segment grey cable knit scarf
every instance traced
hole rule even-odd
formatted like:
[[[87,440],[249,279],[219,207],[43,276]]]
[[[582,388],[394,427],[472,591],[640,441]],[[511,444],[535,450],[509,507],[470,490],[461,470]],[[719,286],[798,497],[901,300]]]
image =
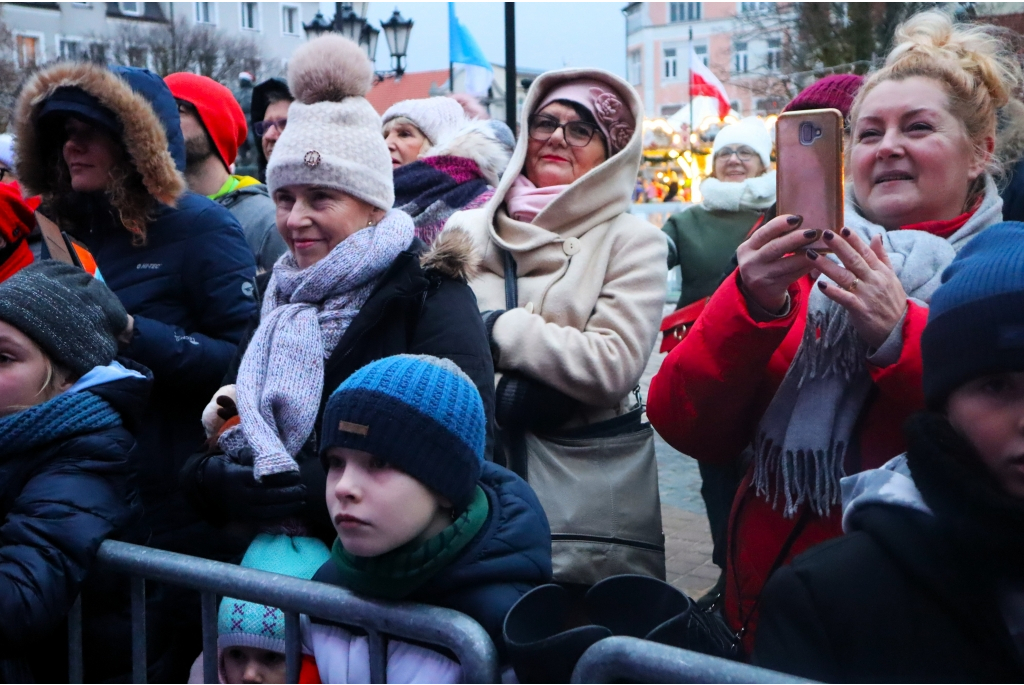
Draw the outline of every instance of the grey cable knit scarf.
[[[781,497],[785,517],[792,517],[803,503],[807,501],[818,515],[827,515],[831,507],[841,502],[840,479],[845,476],[843,459],[873,383],[865,361],[871,352],[849,321],[846,310],[829,299],[816,287],[811,287],[804,337],[784,378],[755,432],[753,486],[775,509]],[[1002,201],[991,178],[987,178],[983,202],[966,224],[947,240],[921,231],[909,230],[887,231],[863,218],[849,201],[846,207],[846,225],[866,242],[878,234],[908,297],[925,306],[939,284],[944,269],[969,239],[985,228],[1001,221]],[[834,283],[823,275],[818,279],[834,287]]]
[[[393,209],[375,226],[359,230],[336,246],[324,259],[305,269],[299,269],[292,255],[288,252],[276,263],[262,304],[260,324],[243,356],[236,381],[240,425],[225,432],[218,443],[227,454],[236,455],[247,445],[252,449],[255,478],[299,469],[294,458],[313,431],[323,390],[325,362],[377,284],[380,276],[413,241],[414,227],[410,216]]]

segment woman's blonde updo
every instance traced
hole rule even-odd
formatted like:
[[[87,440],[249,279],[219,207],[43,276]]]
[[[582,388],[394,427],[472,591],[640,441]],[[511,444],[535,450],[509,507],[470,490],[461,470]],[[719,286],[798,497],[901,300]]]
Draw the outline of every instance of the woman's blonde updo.
[[[868,77],[854,101],[851,113],[851,130],[856,124],[861,106],[867,94],[877,85],[888,80],[903,80],[917,76],[930,78],[944,84],[950,103],[950,112],[963,123],[968,136],[982,155],[987,154],[986,139],[996,135],[996,111],[1015,97],[1022,82],[1021,67],[1005,40],[1000,37],[1000,29],[990,26],[955,24],[949,16],[938,11],[927,11],[911,17],[896,30],[894,46],[881,69]],[[993,155],[989,163],[989,173],[997,172],[1001,164]]]

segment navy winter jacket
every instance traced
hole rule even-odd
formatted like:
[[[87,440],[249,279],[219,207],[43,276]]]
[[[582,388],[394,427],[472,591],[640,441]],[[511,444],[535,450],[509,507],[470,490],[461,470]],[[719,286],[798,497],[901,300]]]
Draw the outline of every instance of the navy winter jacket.
[[[550,528],[545,514],[534,492],[524,480],[512,472],[491,462],[484,462],[479,484],[487,496],[489,505],[488,519],[476,536],[454,561],[406,599],[410,601],[453,609],[466,614],[482,625],[491,637],[502,658],[504,654],[503,623],[510,609],[521,597],[535,587],[551,582],[552,573]],[[343,586],[333,561],[328,561],[319,570],[312,580]]]
[[[72,233],[93,253],[102,276],[134,319],[134,336],[124,355],[150,368],[155,378],[152,400],[138,436],[140,487],[154,546],[186,553],[214,554],[221,545],[186,504],[177,485],[177,475],[185,460],[203,444],[202,411],[227,371],[246,326],[256,312],[254,292],[255,262],[238,222],[228,210],[205,197],[185,191],[172,206],[157,204],[147,225],[144,245],[122,226],[105,195],[83,193]],[[163,129],[175,169],[169,169],[170,159],[159,166],[160,176],[135,157],[161,139],[160,132],[136,132],[124,125],[121,140],[150,193],[160,195],[152,186],[162,179],[175,179],[185,167],[185,149],[176,102],[163,80],[148,70],[126,67],[112,69],[121,79],[112,83],[91,77],[92,65],[73,65],[72,84],[86,91],[94,87],[98,100],[124,107],[114,113],[121,122],[144,118],[123,83],[150,104]],[[125,192],[140,192],[131,186]]]
[[[137,365],[131,367],[147,377],[125,378],[88,389],[120,414],[124,425],[79,432],[19,453],[0,453],[0,617],[0,676],[7,682],[25,681],[28,667],[35,682],[67,682],[66,639],[61,630],[67,613],[80,591],[84,592],[85,645],[95,661],[92,677],[113,676],[106,661],[120,661],[127,676],[129,659],[111,659],[111,648],[126,653],[130,642],[129,620],[121,621],[122,630],[116,629],[118,614],[127,615],[127,591],[126,578],[117,579],[124,588],[123,598],[101,587],[91,570],[100,545],[105,539],[116,537],[141,544],[146,540],[138,523],[143,511],[133,480],[129,457],[137,444],[132,434],[150,389],[152,375]]]

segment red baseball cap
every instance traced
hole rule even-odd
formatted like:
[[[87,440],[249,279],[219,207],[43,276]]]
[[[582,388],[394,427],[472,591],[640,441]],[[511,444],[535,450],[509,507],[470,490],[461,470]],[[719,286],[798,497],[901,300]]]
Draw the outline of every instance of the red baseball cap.
[[[237,157],[238,149],[244,142],[247,136],[247,126],[244,113],[230,89],[208,77],[183,72],[168,75],[164,80],[174,97],[187,102],[194,106],[203,125],[209,134],[221,160],[228,170]]]

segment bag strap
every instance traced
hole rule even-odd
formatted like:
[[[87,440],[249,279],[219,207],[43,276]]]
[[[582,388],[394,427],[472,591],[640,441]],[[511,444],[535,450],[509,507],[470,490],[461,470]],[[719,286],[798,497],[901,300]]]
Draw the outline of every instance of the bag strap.
[[[809,518],[809,506],[805,506],[787,537],[766,576],[765,585],[771,577],[783,564],[796,540],[805,528]],[[741,641],[747,630],[750,622],[758,610],[763,596],[764,586],[763,587],[746,617],[741,619],[741,628],[735,635],[737,642]],[[730,564],[735,565],[736,559],[735,537],[733,534],[730,546]],[[740,607],[739,600],[739,579],[734,572],[733,576],[736,587],[738,612]],[[737,521],[739,512],[737,510]]]
[[[517,266],[516,262],[510,252],[499,247],[496,248],[502,253],[504,265],[504,282],[505,288],[506,310],[512,310],[518,307]]]

